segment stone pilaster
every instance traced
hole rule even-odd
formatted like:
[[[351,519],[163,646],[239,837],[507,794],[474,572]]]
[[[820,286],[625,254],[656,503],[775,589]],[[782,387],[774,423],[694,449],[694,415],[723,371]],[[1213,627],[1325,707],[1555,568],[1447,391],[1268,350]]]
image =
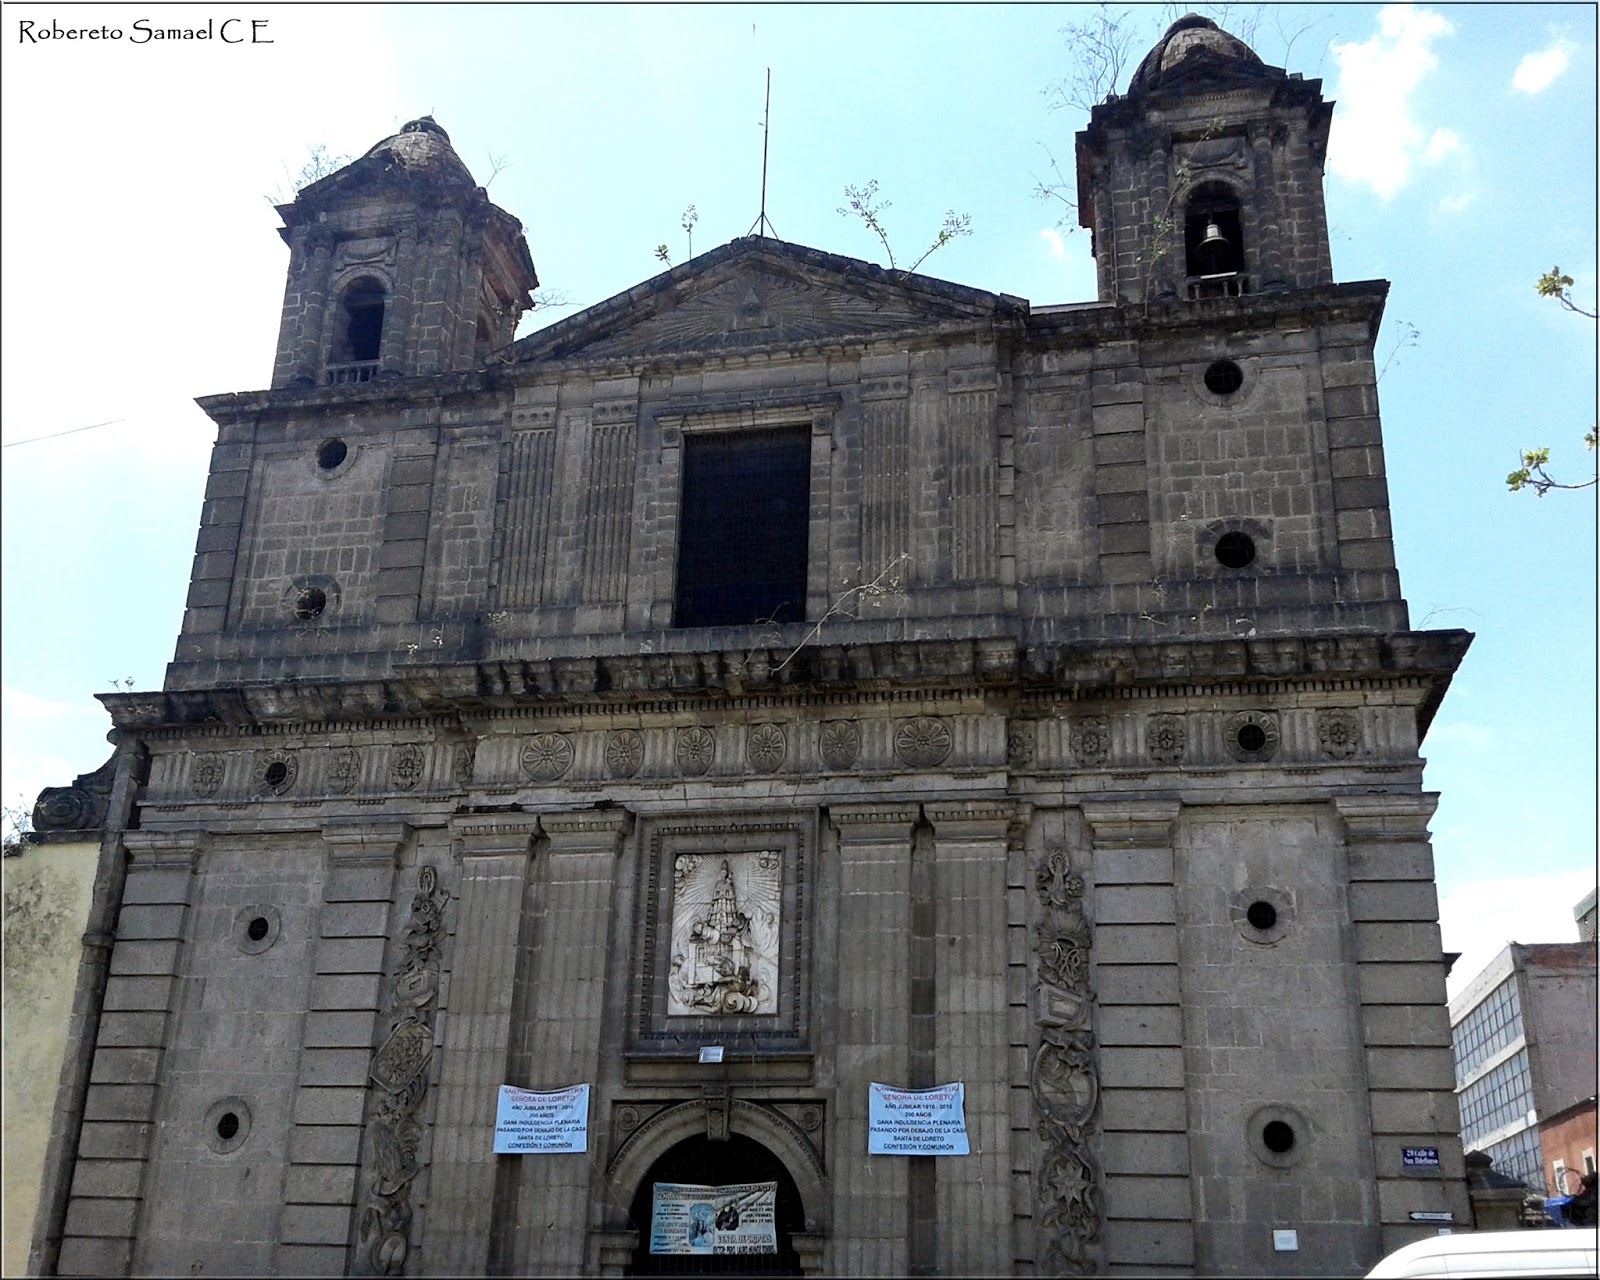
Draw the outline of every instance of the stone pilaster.
[[[143,1186],[155,1138],[155,1117],[165,1055],[189,933],[196,867],[204,839],[197,833],[128,832],[122,837],[129,858],[84,1109],[56,1273],[61,1275],[116,1276],[129,1274],[141,1211]]]
[[[974,801],[924,806],[934,830],[936,1084],[963,1081],[970,1155],[937,1161],[938,1273],[993,1276],[1011,1271],[1013,1242],[1008,1231],[971,1231],[961,1224],[1007,1222],[1011,1215],[1010,1087],[1007,938],[1007,831],[1013,808],[1007,803]]]
[[[361,1154],[361,1133],[375,1020],[382,1003],[385,956],[397,857],[410,829],[402,824],[333,826],[323,832],[327,863],[317,933],[312,945],[310,991],[294,1101],[282,1211],[278,1228],[274,1267],[283,1274],[340,1275],[344,1274]]]
[[[838,1035],[835,1056],[836,1079],[852,1082],[836,1097],[832,1112],[833,1231],[825,1264],[827,1275],[902,1275],[908,1272],[907,1222],[908,1174],[906,1159],[866,1156],[869,1097],[863,1081],[897,1084],[908,1079],[911,1001],[909,958],[912,937],[911,902],[912,828],[920,816],[917,806],[838,805],[829,808],[829,818],[838,834],[839,866],[838,933],[841,951],[834,964],[838,987]]]
[[[419,247],[417,228],[413,225],[402,228],[396,239],[396,262],[394,270],[394,286],[387,300],[383,329],[380,338],[379,367],[381,376],[400,376],[414,371],[415,355],[409,350],[412,338],[412,320],[416,302]]]
[[[1084,804],[1083,813],[1092,834],[1093,987],[1098,1007],[1106,1264],[1111,1274],[1192,1275],[1195,1258],[1193,1190],[1191,1185],[1172,831],[1181,807],[1176,801],[1133,801]]]
[[[1457,1223],[1472,1222],[1462,1154],[1431,843],[1427,825],[1437,805],[1436,793],[1336,796],[1332,803],[1344,823],[1350,871],[1349,906],[1370,1105],[1379,1215],[1385,1253],[1437,1230],[1410,1222],[1409,1213],[1419,1210],[1452,1210]],[[1402,1148],[1432,1145],[1440,1150],[1442,1168],[1431,1176],[1403,1167]]]
[[[632,815],[624,809],[542,815],[540,822],[546,839],[535,867],[536,929],[525,941],[529,979],[518,1060],[527,1063],[527,1079],[507,1082],[542,1091],[598,1081],[603,1047],[617,1044],[617,1034],[605,1034],[606,978],[612,946],[619,858],[632,827]],[[511,1237],[508,1251],[518,1275],[578,1275],[584,1271],[585,1236],[602,1134],[593,1102],[588,1154],[516,1156],[517,1197],[514,1221],[500,1225]]]
[[[437,1192],[430,1204],[430,1225],[424,1251],[427,1272],[441,1275],[487,1275],[498,1159],[493,1152],[493,1133],[499,1086],[508,1082],[518,950],[523,943],[526,892],[531,846],[539,825],[531,814],[499,814],[461,819],[455,829],[460,859],[460,879],[449,987],[439,1038],[443,1053],[430,1179]]]

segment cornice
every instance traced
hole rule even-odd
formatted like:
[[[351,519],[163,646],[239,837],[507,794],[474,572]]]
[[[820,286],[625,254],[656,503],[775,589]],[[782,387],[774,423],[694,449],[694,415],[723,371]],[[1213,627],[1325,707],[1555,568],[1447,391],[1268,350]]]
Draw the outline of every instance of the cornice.
[[[1359,681],[1365,686],[1417,688],[1419,724],[1424,730],[1473,637],[1455,630],[1374,635],[1308,636],[1123,645],[1024,645],[1012,637],[805,647],[784,664],[753,662],[749,651],[733,651],[408,666],[392,680],[291,682],[98,695],[118,728],[151,735],[224,726],[255,732],[257,726],[294,725],[323,733],[356,722],[380,728],[429,721],[437,728],[464,730],[469,719],[498,713],[660,711],[692,705],[699,711],[739,711],[861,696],[951,695],[1064,696],[1077,700],[1175,695],[1193,691],[1257,690],[1263,686],[1327,688],[1329,681]]]

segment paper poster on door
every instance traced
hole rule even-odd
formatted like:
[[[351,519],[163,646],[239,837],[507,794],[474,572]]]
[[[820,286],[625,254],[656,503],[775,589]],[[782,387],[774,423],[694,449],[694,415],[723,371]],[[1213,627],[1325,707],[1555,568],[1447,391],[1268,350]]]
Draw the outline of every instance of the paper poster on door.
[[[775,1224],[776,1181],[715,1187],[684,1184],[654,1183],[650,1249],[651,1254],[773,1254],[777,1252]]]
[[[969,1155],[969,1142],[964,1119],[964,1083],[957,1082],[927,1090],[903,1090],[876,1083],[869,1084],[869,1155]]]
[[[493,1150],[497,1154],[586,1152],[590,1085],[582,1084],[556,1091],[539,1092],[508,1085],[500,1085]]]

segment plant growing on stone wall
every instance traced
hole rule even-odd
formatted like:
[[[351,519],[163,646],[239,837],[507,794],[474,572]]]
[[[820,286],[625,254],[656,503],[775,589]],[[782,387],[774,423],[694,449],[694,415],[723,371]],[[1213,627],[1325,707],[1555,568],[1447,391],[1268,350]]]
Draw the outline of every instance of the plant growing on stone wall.
[[[748,651],[743,658],[729,664],[729,674],[735,677],[759,674],[763,680],[786,668],[804,649],[818,641],[826,625],[835,620],[860,618],[866,601],[879,602],[904,595],[911,561],[909,554],[902,553],[892,558],[871,580],[843,589],[797,644],[780,660],[773,663],[771,650],[782,646],[782,631],[775,619],[764,619],[756,624],[764,629],[758,636],[759,647]]]
[[[902,270],[898,266],[888,234],[880,216],[892,203],[878,198],[879,182],[872,178],[862,188],[847,184],[844,190],[846,203],[836,210],[841,216],[855,218],[880,241],[887,257],[889,269],[903,276],[910,275],[931,255],[955,239],[972,235],[970,214],[956,214],[954,210],[947,210],[944,220],[929,247],[908,267]]]
[[[297,173],[291,175],[286,165],[282,166],[287,195],[283,186],[263,196],[273,207],[293,201],[300,191],[351,163],[355,157],[341,153],[330,153],[326,144],[321,142],[307,145],[307,158]]]
[[[781,671],[809,644],[816,639],[829,621],[840,618],[859,618],[865,601],[875,602],[905,594],[905,583],[911,560],[909,554],[901,553],[895,557],[871,580],[847,589],[837,596],[824,613],[789,654],[772,668],[773,672]]]

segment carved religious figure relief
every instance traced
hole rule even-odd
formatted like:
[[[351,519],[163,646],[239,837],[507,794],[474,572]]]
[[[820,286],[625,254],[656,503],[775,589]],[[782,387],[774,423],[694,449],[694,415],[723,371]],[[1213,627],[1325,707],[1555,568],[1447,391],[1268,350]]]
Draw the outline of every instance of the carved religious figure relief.
[[[668,1015],[776,1014],[781,903],[781,854],[775,850],[718,854],[682,854],[675,858],[668,1002]]]

